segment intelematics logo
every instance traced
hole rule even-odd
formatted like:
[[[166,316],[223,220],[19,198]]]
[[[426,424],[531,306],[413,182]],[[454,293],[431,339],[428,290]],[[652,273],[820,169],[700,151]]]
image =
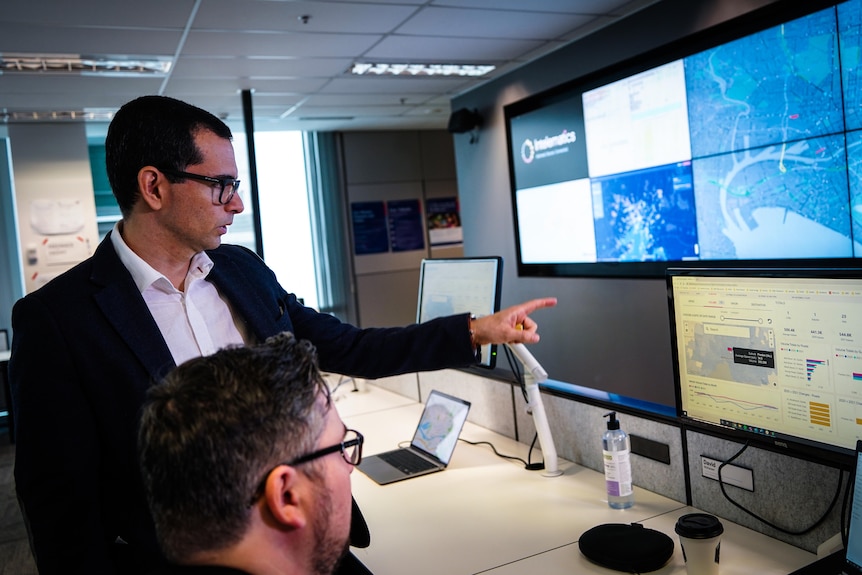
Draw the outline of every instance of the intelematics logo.
[[[524,142],[521,147],[521,155],[522,161],[526,164],[532,163],[535,157],[535,149],[532,140],[528,138]]]
[[[526,164],[532,163],[535,159],[564,153],[568,151],[568,145],[577,142],[577,136],[575,132],[564,129],[561,133],[553,136],[547,136],[537,139],[526,139],[521,146],[521,155],[522,161]]]

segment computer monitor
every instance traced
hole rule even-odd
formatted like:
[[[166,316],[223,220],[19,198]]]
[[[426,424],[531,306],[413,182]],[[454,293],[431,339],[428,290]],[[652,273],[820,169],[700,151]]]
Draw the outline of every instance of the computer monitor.
[[[502,258],[497,256],[483,257],[425,259],[421,262],[417,314],[417,322],[421,323],[437,317],[462,313],[470,313],[477,316],[492,314],[499,310],[502,278]],[[496,362],[496,345],[484,345],[481,350],[480,366],[493,369]]]
[[[846,466],[851,466],[857,440],[862,439],[862,269],[668,269],[667,276],[677,412],[683,423],[810,459]]]

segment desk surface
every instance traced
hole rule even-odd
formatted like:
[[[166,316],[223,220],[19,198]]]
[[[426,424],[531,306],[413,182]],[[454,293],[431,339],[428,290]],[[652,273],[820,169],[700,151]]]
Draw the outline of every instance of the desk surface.
[[[656,575],[685,574],[685,567],[673,526],[680,515],[697,511],[672,499],[635,487],[636,504],[628,510],[613,510],[606,503],[603,474],[560,459],[561,477],[544,477],[541,472],[525,470],[522,464],[497,457],[488,446],[476,446],[460,442],[446,471],[383,486],[379,486],[357,470],[352,475],[352,490],[371,529],[372,541],[368,549],[354,549],[354,553],[377,575],[412,574],[452,575],[485,572],[495,575],[596,573],[603,574],[619,573],[590,563],[580,553],[576,543],[583,532],[599,524],[639,522],[670,535],[675,543],[674,557]],[[335,403],[345,424],[364,433],[366,455],[397,447],[399,443],[409,441],[421,413],[422,405],[369,384],[362,392],[337,393]],[[784,575],[816,559],[813,554],[724,520],[725,532],[722,542],[722,575],[750,573]],[[500,453],[526,458],[528,446],[468,422],[461,435],[464,440],[492,442]],[[533,451],[533,460],[542,458],[539,449]]]

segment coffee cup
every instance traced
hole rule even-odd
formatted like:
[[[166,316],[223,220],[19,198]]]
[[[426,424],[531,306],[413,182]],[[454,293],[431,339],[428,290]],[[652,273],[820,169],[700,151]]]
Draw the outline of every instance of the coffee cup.
[[[681,516],[676,523],[675,530],[679,537],[688,575],[718,575],[719,571],[720,547],[721,536],[723,532],[723,525],[715,516],[704,513],[693,513]]]

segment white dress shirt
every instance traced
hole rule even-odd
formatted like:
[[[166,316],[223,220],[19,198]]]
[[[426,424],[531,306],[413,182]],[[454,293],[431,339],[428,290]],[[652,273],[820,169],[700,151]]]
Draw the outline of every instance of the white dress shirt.
[[[161,332],[177,365],[191,358],[210,354],[229,345],[242,345],[247,341],[245,327],[240,319],[235,316],[228,301],[221,296],[215,286],[205,279],[214,264],[205,252],[200,252],[193,257],[184,283],[185,291],[177,290],[168,279],[132,251],[124,241],[120,232],[121,221],[114,226],[111,236],[112,243],[120,259],[132,276]]]

